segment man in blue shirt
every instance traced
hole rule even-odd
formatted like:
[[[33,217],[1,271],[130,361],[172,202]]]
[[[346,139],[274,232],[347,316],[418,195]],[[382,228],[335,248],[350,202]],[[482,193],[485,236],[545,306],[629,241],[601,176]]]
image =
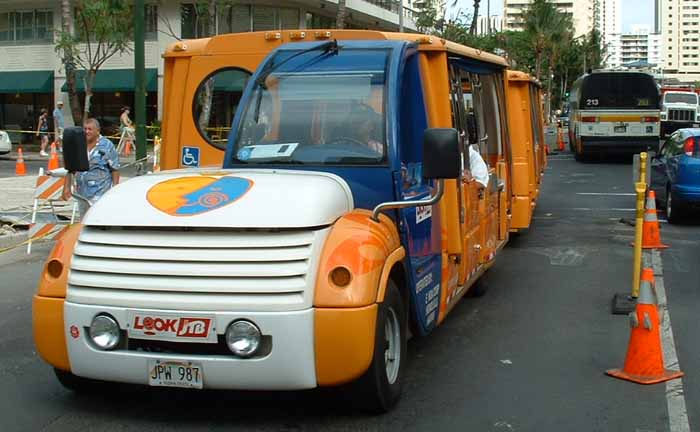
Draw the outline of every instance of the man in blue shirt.
[[[53,111],[53,117],[55,137],[55,141],[57,142],[58,150],[62,152],[62,144],[64,125],[64,115],[62,110],[63,108],[63,101],[59,100],[56,105],[56,107]]]
[[[80,172],[75,175],[76,193],[94,203],[98,199],[114,185],[118,184],[120,178],[119,171],[120,166],[118,153],[112,142],[106,138],[100,135],[100,124],[95,118],[88,118],[83,124],[87,145],[89,164],[89,170],[85,172]],[[63,199],[69,199],[71,195],[70,186],[74,177],[69,173],[66,177],[63,192]],[[81,205],[81,215],[87,209]]]

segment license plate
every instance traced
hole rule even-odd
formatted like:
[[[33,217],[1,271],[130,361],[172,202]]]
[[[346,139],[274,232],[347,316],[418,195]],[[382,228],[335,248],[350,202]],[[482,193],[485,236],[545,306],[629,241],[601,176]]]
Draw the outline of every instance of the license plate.
[[[626,132],[626,126],[614,126],[614,132],[617,133],[622,133]]]
[[[200,363],[196,362],[164,360],[149,360],[148,367],[149,385],[156,386],[203,389],[203,369]]]

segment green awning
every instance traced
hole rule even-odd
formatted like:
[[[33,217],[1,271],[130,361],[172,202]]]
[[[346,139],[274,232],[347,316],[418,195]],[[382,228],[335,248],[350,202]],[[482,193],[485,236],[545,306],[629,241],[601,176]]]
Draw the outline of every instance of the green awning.
[[[13,71],[11,72],[0,72],[0,93],[14,94],[29,93],[53,93],[53,87],[54,71]]]
[[[133,69],[107,69],[103,70],[98,70],[93,83],[93,92],[111,92],[122,91],[133,92],[135,88],[135,74]],[[146,69],[146,92],[157,92],[157,69]],[[86,71],[77,71],[76,76],[76,87],[79,92],[84,91],[84,83],[83,78]],[[65,82],[61,88],[63,92],[67,92],[67,86]]]

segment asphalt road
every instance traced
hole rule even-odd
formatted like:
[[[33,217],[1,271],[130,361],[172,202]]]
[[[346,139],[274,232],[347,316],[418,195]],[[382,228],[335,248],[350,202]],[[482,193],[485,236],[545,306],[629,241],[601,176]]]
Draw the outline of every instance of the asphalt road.
[[[32,351],[30,300],[48,247],[40,245],[28,259],[20,250],[0,255],[0,292],[0,374],[3,382],[0,403],[0,430],[93,431],[227,430],[242,431],[385,431],[668,431],[670,422],[664,384],[641,386],[604,376],[605,369],[623,366],[629,332],[627,317],[610,314],[610,302],[614,292],[630,292],[633,228],[619,220],[634,218],[630,163],[575,163],[570,154],[552,155],[531,231],[513,238],[487,276],[490,289],[483,298],[465,298],[430,337],[411,340],[403,399],[393,411],[380,417],[355,412],[337,393],[321,391],[282,393],[220,392],[177,392],[117,386],[105,387],[103,396],[79,397],[59,387],[50,370]],[[700,251],[700,223],[674,227],[662,222],[662,236],[673,248],[662,252],[665,282],[680,365],[687,374],[683,381],[690,425],[700,424],[700,347],[696,339],[699,278],[696,264]]]

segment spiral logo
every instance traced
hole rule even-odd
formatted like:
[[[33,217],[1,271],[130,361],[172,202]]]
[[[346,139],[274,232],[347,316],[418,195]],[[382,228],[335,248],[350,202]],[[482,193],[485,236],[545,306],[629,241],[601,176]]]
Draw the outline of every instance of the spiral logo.
[[[200,197],[198,200],[198,204],[205,208],[212,208],[217,207],[229,200],[229,197],[225,194],[221,192],[208,192]]]

